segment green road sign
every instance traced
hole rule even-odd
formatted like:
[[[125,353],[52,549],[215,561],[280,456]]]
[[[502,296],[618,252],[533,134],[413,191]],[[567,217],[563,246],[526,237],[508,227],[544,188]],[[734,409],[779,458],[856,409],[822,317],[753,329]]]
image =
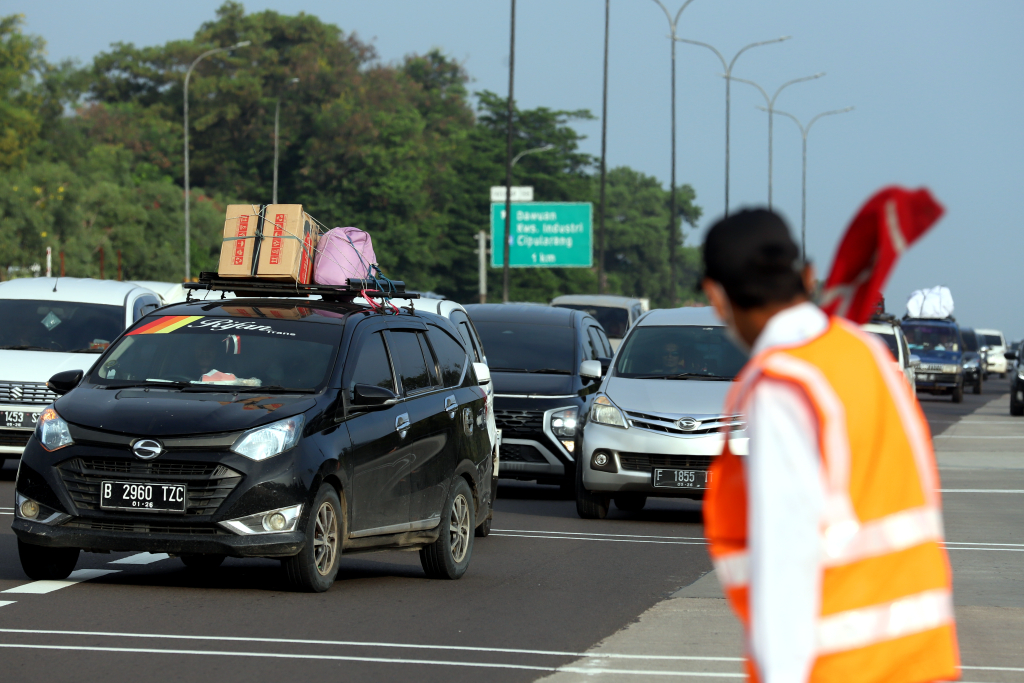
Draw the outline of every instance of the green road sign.
[[[510,229],[511,234],[510,267],[592,267],[592,204],[588,202],[556,203],[511,203],[512,217]],[[502,268],[504,255],[501,237],[504,233],[504,203],[491,203],[492,267]]]

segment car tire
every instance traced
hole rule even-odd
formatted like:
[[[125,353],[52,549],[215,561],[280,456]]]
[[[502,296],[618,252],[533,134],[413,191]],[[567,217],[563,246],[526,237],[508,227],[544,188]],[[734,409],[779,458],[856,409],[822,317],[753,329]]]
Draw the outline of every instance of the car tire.
[[[1006,377],[1006,373],[1000,373],[999,375],[1000,379],[1005,379]]]
[[[64,580],[73,572],[80,554],[79,548],[52,548],[25,543],[19,539],[18,544],[19,558],[24,572],[32,580]]]
[[[313,501],[306,525],[306,542],[300,554],[282,559],[282,563],[289,583],[294,589],[306,592],[324,592],[330,588],[337,575],[345,530],[344,512],[337,491],[329,484],[324,483],[319,489]]]
[[[585,519],[605,519],[608,513],[610,502],[610,495],[603,493],[590,491],[586,489],[582,480],[582,467],[578,467],[576,477],[576,506],[579,517]]]
[[[621,494],[614,497],[615,507],[624,512],[638,512],[642,511],[646,504],[647,500],[647,496],[642,494]]]
[[[487,537],[490,533],[492,526],[492,518],[490,514],[487,519],[477,526],[475,530],[475,536],[480,537]]]
[[[982,394],[982,390],[983,388],[981,379],[979,375],[974,384],[973,388],[973,392],[976,396]]]
[[[964,385],[962,380],[956,386],[951,392],[952,402],[955,403],[962,403],[964,396]]]
[[[1010,405],[1010,416],[1024,416],[1024,403],[1018,402],[1013,398],[1014,394],[1011,394]]]
[[[216,554],[185,554],[180,556],[181,561],[188,569],[201,570],[213,570],[220,566],[226,558],[226,555]]]
[[[474,512],[474,498],[468,483],[461,476],[457,476],[442,512],[438,538],[435,542],[419,551],[422,567],[428,578],[452,580],[459,579],[467,571],[472,555],[475,517]]]

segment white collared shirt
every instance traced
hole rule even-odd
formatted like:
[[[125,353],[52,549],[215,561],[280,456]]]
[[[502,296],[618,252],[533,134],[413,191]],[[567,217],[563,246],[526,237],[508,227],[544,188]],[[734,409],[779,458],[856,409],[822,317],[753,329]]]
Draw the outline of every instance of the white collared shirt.
[[[815,656],[815,625],[820,609],[820,535],[825,497],[815,415],[803,392],[787,383],[768,379],[758,381],[748,404],[747,420],[751,452],[747,462],[749,551],[751,564],[750,598],[751,618],[750,646],[763,683],[802,683],[808,679]],[[804,303],[781,311],[771,318],[752,347],[755,354],[777,346],[799,344],[821,335],[828,327],[828,317],[814,304]]]

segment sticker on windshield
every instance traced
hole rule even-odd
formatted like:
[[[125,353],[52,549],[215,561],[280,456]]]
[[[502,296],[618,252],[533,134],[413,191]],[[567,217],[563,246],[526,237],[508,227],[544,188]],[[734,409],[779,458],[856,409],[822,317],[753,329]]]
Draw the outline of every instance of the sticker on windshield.
[[[48,331],[51,331],[62,322],[51,310],[40,322],[45,326]]]
[[[170,333],[202,318],[205,316],[161,316],[156,320],[140,327],[128,333],[129,336],[143,334],[157,334]]]

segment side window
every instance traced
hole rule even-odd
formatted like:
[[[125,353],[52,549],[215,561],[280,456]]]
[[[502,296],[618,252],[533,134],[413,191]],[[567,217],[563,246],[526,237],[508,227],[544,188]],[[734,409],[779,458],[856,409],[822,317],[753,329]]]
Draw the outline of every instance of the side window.
[[[478,348],[468,317],[460,311],[453,311],[450,317],[450,319],[455,325],[467,348],[473,358],[473,362],[482,362],[482,350]]]
[[[438,364],[441,370],[443,385],[447,387],[457,387],[462,377],[464,367],[467,360],[467,353],[463,347],[445,331],[433,326],[428,326],[428,336],[438,359]]]
[[[604,350],[602,356],[608,358],[612,358],[613,352],[609,340],[603,329],[599,328],[595,328]]]
[[[418,337],[422,336],[413,331],[402,330],[389,332],[389,347],[402,380],[403,389],[406,395],[410,395],[431,389],[432,383],[426,360]]]
[[[133,321],[136,321],[160,307],[159,301],[156,297],[145,295],[136,299],[133,306]]]
[[[432,351],[431,347],[427,340],[426,336],[422,333],[417,333],[423,356],[425,360],[431,381],[431,385],[435,387],[440,387],[442,383],[439,373],[439,368],[436,355]]]
[[[642,310],[640,304],[634,304],[632,308],[632,323],[636,322],[642,314]]]
[[[386,388],[392,391],[396,391],[392,369],[382,334],[378,332],[365,337],[357,356],[347,385],[350,395],[356,384],[366,384]]]
[[[595,348],[593,341],[592,327],[587,327],[583,332],[580,339],[583,352],[583,356],[582,360],[594,360],[598,358],[597,348]]]
[[[592,326],[587,328],[592,350],[594,354],[594,358],[602,357],[606,356],[605,351],[598,332],[598,328]]]
[[[904,361],[904,365],[909,366],[910,362],[910,353],[907,344],[905,335],[900,330],[898,334],[900,345],[902,352]]]

